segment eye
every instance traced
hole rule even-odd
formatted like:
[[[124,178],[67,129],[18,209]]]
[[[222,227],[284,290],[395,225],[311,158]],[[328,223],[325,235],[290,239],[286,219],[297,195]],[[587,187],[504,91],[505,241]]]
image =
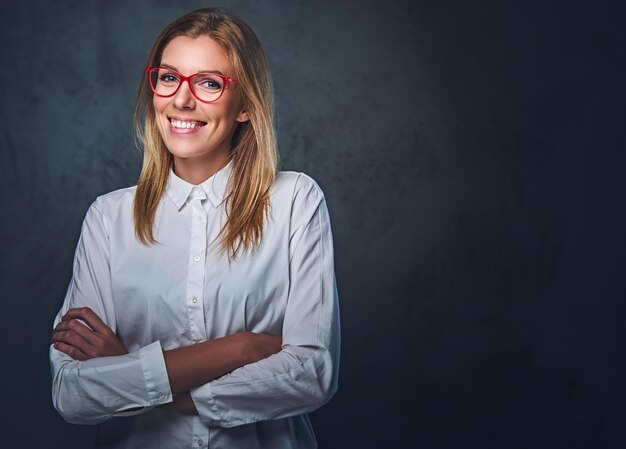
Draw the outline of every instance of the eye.
[[[160,72],[158,78],[159,82],[163,84],[176,84],[179,82],[178,77],[176,74],[169,72]]]
[[[221,91],[222,87],[222,81],[220,77],[214,76],[208,76],[204,75],[199,78],[195,84],[197,88],[210,92],[217,92]]]

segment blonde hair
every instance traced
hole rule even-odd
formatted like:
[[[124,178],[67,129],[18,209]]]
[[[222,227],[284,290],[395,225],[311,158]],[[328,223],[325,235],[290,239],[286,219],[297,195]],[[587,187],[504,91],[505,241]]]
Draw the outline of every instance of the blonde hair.
[[[235,258],[240,251],[254,250],[260,243],[263,235],[264,221],[269,211],[269,191],[275,180],[278,163],[273,113],[274,108],[272,86],[269,66],[260,42],[250,27],[232,12],[222,9],[208,8],[194,11],[172,22],[159,34],[149,54],[146,66],[159,66],[165,46],[178,36],[198,37],[207,35],[223,48],[234,70],[234,76],[237,80],[236,87],[240,89],[243,109],[247,112],[249,120],[238,124],[232,140],[231,160],[232,170],[226,191],[226,221],[218,236],[221,249],[227,252],[229,259]],[[143,77],[138,91],[134,116],[136,136],[143,147],[143,164],[134,200],[134,215],[135,233],[139,241],[146,245],[157,243],[154,237],[154,223],[156,211],[167,186],[167,182],[173,159],[160,135],[147,78]]]

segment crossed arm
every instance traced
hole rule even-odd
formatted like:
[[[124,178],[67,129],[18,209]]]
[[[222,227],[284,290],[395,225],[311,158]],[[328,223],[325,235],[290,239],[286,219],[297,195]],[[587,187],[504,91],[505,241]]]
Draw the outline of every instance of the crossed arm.
[[[280,351],[282,341],[281,337],[264,334],[245,332],[163,352],[170,387],[174,395],[173,402],[159,406],[187,414],[198,414],[188,390],[210,381],[244,365],[258,361]],[[54,330],[52,336],[52,342],[55,348],[76,360],[83,361],[99,357],[123,355],[129,353],[115,333],[88,307],[69,309]]]
[[[140,348],[125,348],[116,335],[116,313],[111,295],[108,230],[100,208],[109,207],[98,201],[90,208],[85,219],[75,257],[74,274],[61,312],[57,317],[50,354],[53,379],[53,403],[61,415],[69,422],[91,425],[113,417],[140,413],[151,406],[168,407],[186,413],[198,413],[204,423],[215,426],[231,427],[254,422],[284,418],[309,412],[324,404],[336,392],[340,344],[338,299],[333,267],[333,252],[329,218],[322,193],[313,181],[301,176],[302,186],[296,183],[290,221],[288,273],[289,287],[280,337],[247,333],[236,334],[164,352],[158,340]]]

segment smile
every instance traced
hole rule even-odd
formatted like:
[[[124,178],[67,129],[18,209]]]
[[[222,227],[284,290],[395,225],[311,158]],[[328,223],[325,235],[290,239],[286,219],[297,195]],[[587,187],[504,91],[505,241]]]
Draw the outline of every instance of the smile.
[[[172,127],[178,129],[194,129],[199,128],[206,125],[206,122],[190,120],[180,120],[172,118],[169,118]]]

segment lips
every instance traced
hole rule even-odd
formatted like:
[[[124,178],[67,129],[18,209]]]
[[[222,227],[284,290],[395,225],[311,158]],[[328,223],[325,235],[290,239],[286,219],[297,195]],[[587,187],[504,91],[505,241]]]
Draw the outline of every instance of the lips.
[[[172,128],[176,130],[182,130],[197,129],[207,124],[206,122],[202,121],[195,120],[183,118],[173,117],[167,117],[170,123]]]
[[[170,123],[169,129],[171,134],[179,136],[195,135],[199,130],[207,124],[207,122],[192,119],[188,118],[178,117],[169,117],[167,118]]]

